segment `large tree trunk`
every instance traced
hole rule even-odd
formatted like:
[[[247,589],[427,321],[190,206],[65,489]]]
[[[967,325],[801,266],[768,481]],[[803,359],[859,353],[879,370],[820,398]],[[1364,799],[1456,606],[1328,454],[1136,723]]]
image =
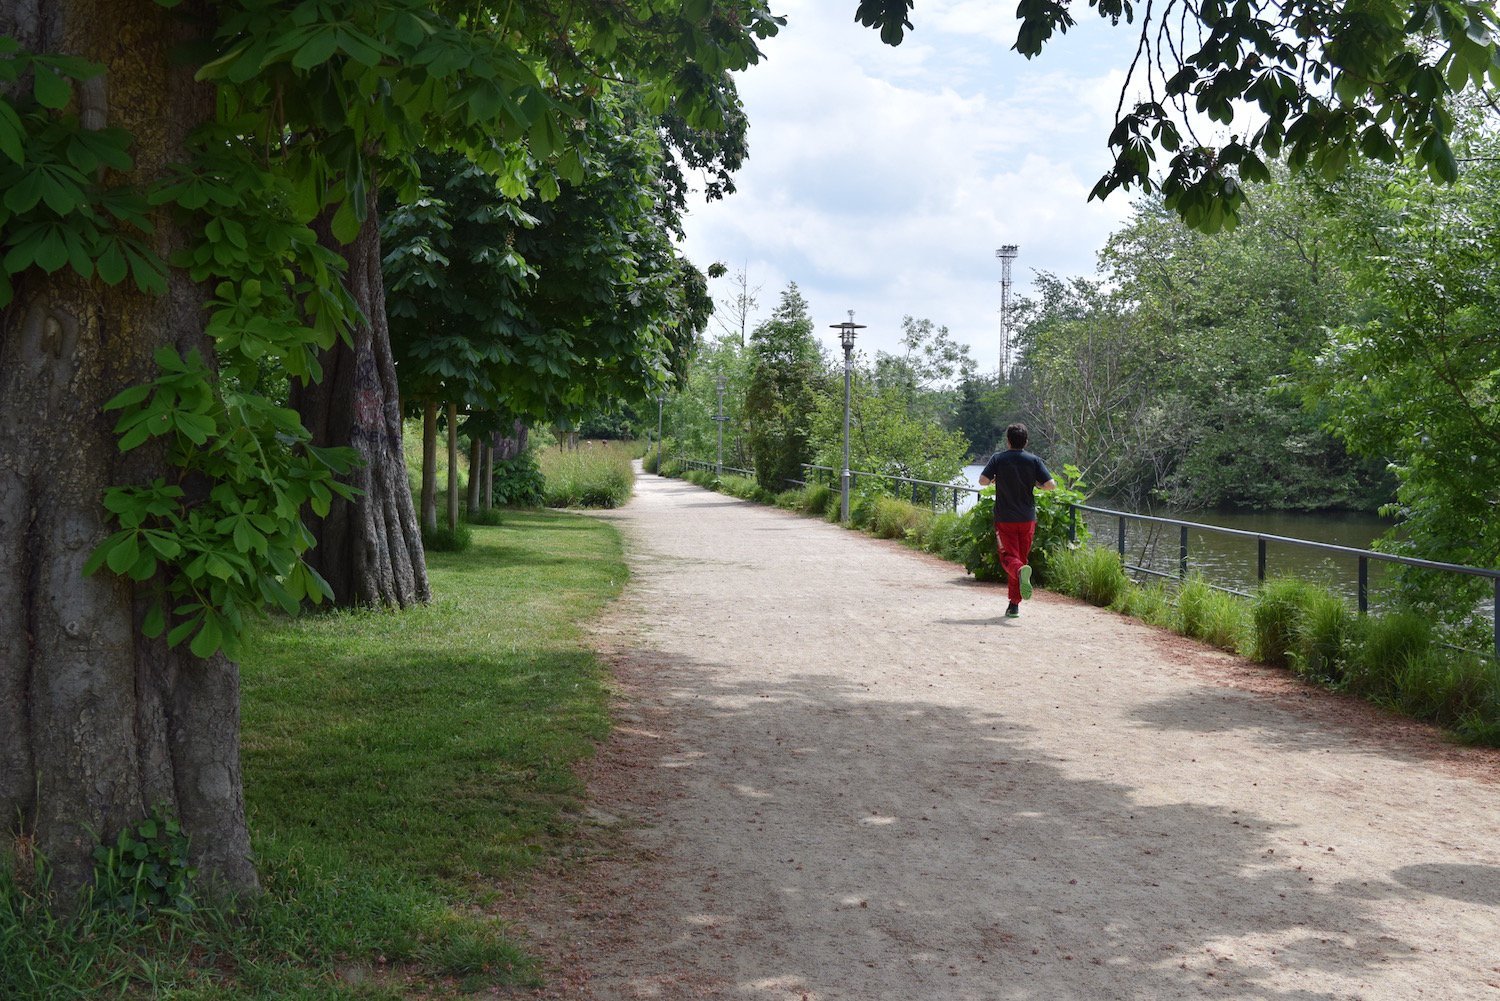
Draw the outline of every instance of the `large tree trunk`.
[[[404,460],[398,388],[385,309],[375,185],[371,185],[364,224],[352,245],[340,246],[326,226],[321,228],[320,241],[344,255],[348,262],[350,289],[368,321],[355,329],[351,344],[340,343],[320,356],[325,378],[317,386],[294,386],[293,403],[318,446],[353,446],[363,462],[349,479],[361,492],[352,502],[336,499],[327,517],[309,522],[318,543],[307,561],[330,583],[337,604],[406,607],[431,599],[420,532]]]
[[[165,344],[209,351],[202,333],[203,290],[174,270],[164,296],[143,296],[128,282],[112,288],[82,280],[67,268],[48,276],[32,270],[19,280],[15,299],[0,318],[0,502],[0,864],[23,862],[34,853],[46,859],[62,903],[73,900],[92,874],[92,850],[160,805],[181,819],[191,838],[191,859],[215,893],[255,891],[240,776],[238,675],[234,664],[218,656],[206,662],[140,635],[144,603],[135,587],[105,572],[86,578],[81,570],[88,555],[109,533],[100,501],[105,487],[171,476],[160,451],[142,448],[121,457],[104,401],[153,375],[152,351]],[[189,21],[139,0],[54,3],[0,0],[0,30],[34,51],[77,54],[105,65],[106,74],[80,89],[84,127],[120,126],[135,134],[136,181],[156,175],[180,157],[187,132],[213,114],[213,90],[192,82],[192,68],[170,58]],[[157,218],[157,249],[166,257],[180,236],[168,218]]]

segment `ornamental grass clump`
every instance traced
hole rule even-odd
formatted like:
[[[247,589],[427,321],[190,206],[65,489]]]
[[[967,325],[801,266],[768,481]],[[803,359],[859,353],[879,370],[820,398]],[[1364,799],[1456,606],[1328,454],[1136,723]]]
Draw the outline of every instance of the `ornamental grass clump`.
[[[1240,648],[1248,631],[1248,620],[1245,604],[1234,595],[1214,589],[1200,576],[1196,575],[1183,584],[1178,593],[1175,604],[1175,628],[1183,634],[1228,651],[1234,651]]]
[[[933,515],[929,509],[892,497],[882,496],[875,499],[871,508],[869,529],[871,533],[881,538],[906,540],[917,532],[920,526],[931,522]]]
[[[545,501],[547,506],[563,508],[617,508],[629,500],[633,488],[632,447],[625,442],[585,446],[573,450],[551,449],[539,455],[539,464],[545,480]]]
[[[1304,582],[1288,578],[1277,578],[1266,582],[1252,599],[1250,651],[1254,658],[1269,665],[1285,667],[1290,665],[1290,656],[1296,644],[1299,617],[1311,586]]]
[[[1347,604],[1340,596],[1321,588],[1309,586],[1302,596],[1302,603],[1295,624],[1295,642],[1288,655],[1293,670],[1301,677],[1333,685],[1341,683],[1348,658],[1355,620]]]

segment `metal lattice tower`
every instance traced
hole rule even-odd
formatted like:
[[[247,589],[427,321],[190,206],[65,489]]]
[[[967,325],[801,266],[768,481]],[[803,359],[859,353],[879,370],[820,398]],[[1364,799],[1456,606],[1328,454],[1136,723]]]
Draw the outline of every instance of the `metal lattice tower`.
[[[996,256],[1001,262],[1002,271],[1001,284],[1000,337],[999,377],[1002,382],[1008,373],[1011,361],[1010,356],[1011,341],[1009,322],[1009,295],[1012,283],[1012,263],[1018,255],[1018,245],[1010,244],[1001,246],[996,252]]]

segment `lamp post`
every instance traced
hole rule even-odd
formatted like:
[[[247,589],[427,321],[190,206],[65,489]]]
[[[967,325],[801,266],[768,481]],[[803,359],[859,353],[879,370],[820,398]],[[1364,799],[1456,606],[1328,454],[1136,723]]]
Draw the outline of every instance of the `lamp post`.
[[[656,474],[663,477],[663,446],[664,442],[663,433],[663,411],[665,394],[660,392],[657,396],[658,407],[657,460],[658,469]]]
[[[864,329],[865,325],[853,323],[854,311],[848,310],[849,320],[830,326],[840,330],[840,341],[844,354],[845,393],[844,410],[843,463],[841,475],[841,521],[846,524],[850,521],[850,423],[851,401],[851,357],[855,339],[855,330]]]
[[[727,381],[725,376],[721,374],[716,377],[717,397],[718,401],[717,408],[717,414],[714,418],[718,425],[718,450],[716,468],[716,475],[722,479],[723,469],[722,455],[723,449],[723,424],[728,418],[724,415],[723,404],[723,396]]]

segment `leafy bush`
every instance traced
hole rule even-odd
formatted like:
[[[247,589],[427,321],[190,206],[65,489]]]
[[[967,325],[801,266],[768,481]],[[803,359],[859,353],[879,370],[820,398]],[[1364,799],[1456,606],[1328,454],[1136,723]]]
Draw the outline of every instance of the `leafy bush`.
[[[535,508],[545,503],[545,479],[540,468],[535,452],[529,449],[509,459],[495,459],[493,466],[493,501],[500,506]]]
[[[760,503],[774,503],[774,495],[762,488],[759,482],[753,478],[736,475],[726,475],[719,480],[718,489],[722,492],[735,497]]]
[[[1056,490],[1037,494],[1037,526],[1030,559],[1034,581],[1040,585],[1048,582],[1050,553],[1070,545],[1071,505],[1085,503],[1079,469],[1067,464],[1061,474],[1055,474]],[[1006,577],[1000,566],[993,525],[994,487],[987,487],[982,491],[976,504],[966,515],[965,538],[959,552],[965,568],[979,580],[1002,580]],[[1090,534],[1080,517],[1076,522],[1077,542],[1086,542]]]
[[[154,912],[166,910],[182,916],[194,910],[191,886],[197,872],[188,865],[188,837],[175,818],[157,808],[133,828],[122,830],[113,845],[101,845],[94,850],[94,905],[107,910],[119,912],[132,921],[148,920]]]

